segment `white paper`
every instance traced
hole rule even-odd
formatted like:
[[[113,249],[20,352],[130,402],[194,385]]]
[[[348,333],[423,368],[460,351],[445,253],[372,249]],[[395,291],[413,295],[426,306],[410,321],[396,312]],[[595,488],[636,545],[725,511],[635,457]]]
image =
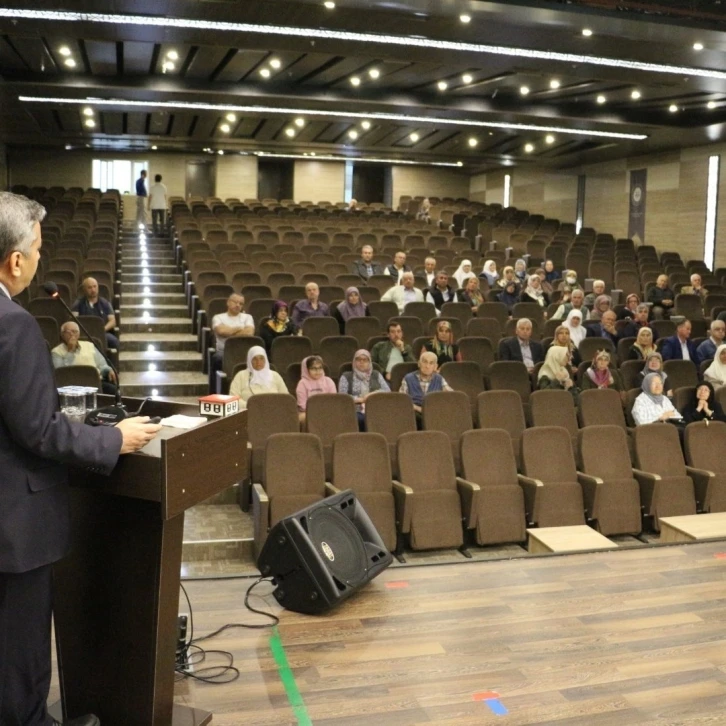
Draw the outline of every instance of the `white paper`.
[[[198,417],[176,414],[161,420],[161,425],[181,429],[191,429],[208,421],[205,417]]]

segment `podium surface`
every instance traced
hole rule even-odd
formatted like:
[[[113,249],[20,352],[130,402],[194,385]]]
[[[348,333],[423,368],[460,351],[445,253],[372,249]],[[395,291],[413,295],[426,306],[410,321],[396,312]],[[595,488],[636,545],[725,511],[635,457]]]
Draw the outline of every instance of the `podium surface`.
[[[201,726],[210,722],[213,714],[173,704],[184,511],[243,479],[247,464],[247,413],[243,412],[187,430],[163,428],[158,437],[138,453],[123,456],[109,478],[83,469],[71,469],[72,552],[54,566],[54,614],[63,712],[66,719],[94,712],[105,726]],[[167,417],[174,414],[199,415],[196,406],[149,400],[144,407],[143,415]],[[141,400],[127,399],[128,410],[137,410]]]

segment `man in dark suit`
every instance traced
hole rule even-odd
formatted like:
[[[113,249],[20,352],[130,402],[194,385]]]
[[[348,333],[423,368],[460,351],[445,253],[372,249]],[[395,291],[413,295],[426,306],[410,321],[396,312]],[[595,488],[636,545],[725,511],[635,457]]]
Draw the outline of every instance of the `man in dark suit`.
[[[669,360],[690,360],[697,364],[698,358],[696,345],[690,339],[692,326],[689,320],[685,319],[677,325],[676,331],[676,335],[666,338],[663,342],[661,350],[661,354],[664,361]]]
[[[71,421],[59,412],[51,359],[41,332],[33,317],[11,299],[26,288],[36,273],[42,243],[40,225],[46,209],[22,196],[0,191],[0,725],[5,726],[49,726],[54,723],[45,710],[51,676],[51,566],[66,554],[69,543],[69,515],[66,465],[70,464],[109,474],[120,455],[140,449],[153,438],[160,427],[146,423],[147,418],[130,418],[115,427],[93,428]],[[95,716],[86,715],[64,722],[71,726],[92,726],[99,723]]]
[[[617,317],[615,311],[609,310],[602,314],[600,322],[595,324],[588,324],[587,329],[587,337],[596,337],[610,339],[616,349],[620,336],[615,325]]]
[[[499,350],[499,360],[522,361],[531,373],[537,363],[544,361],[544,354],[542,345],[535,341],[531,340],[533,326],[530,320],[526,318],[521,318],[517,321],[516,330],[516,336],[505,339],[500,343]]]
[[[364,245],[361,250],[361,260],[353,262],[353,273],[359,276],[362,280],[366,281],[370,276],[382,274],[382,269],[377,263],[373,262],[373,256],[374,252],[373,247],[369,245]]]

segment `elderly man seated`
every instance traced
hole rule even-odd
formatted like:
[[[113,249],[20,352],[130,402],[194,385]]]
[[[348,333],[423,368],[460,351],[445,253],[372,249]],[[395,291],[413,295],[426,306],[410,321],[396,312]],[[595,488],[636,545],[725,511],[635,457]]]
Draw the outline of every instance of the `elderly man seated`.
[[[588,320],[589,316],[589,312],[584,303],[585,298],[584,293],[581,289],[575,289],[571,292],[569,302],[562,303],[557,309],[552,319],[565,320],[569,314],[571,310],[576,309],[582,311],[583,321]]]
[[[700,364],[704,361],[714,359],[717,348],[724,343],[726,336],[726,323],[722,320],[718,319],[711,322],[709,333],[709,338],[701,343],[698,347],[696,353],[696,362]]]
[[[51,350],[52,360],[54,368],[59,368],[77,365],[93,366],[98,370],[101,377],[103,392],[110,395],[115,395],[117,381],[115,373],[101,354],[90,341],[80,341],[80,328],[76,322],[68,321],[61,326],[61,343]]]
[[[119,349],[119,340],[112,332],[116,326],[116,317],[111,303],[104,298],[99,296],[99,286],[97,280],[92,277],[86,277],[81,284],[83,295],[77,299],[72,307],[73,312],[77,315],[82,316],[90,315],[99,317],[103,320],[106,333],[107,348]]]
[[[400,314],[403,314],[406,304],[410,302],[424,302],[424,296],[421,290],[417,289],[414,285],[414,276],[413,272],[406,272],[401,276],[401,285],[395,285],[387,291],[381,297],[381,301],[392,301],[397,305]]]
[[[212,320],[212,330],[215,336],[215,351],[210,361],[209,380],[209,390],[215,392],[215,386],[216,372],[222,369],[225,344],[228,338],[254,335],[255,325],[253,317],[244,311],[245,300],[243,296],[238,293],[234,293],[227,298],[227,312],[215,315]]]
[[[585,306],[589,309],[592,310],[595,304],[597,298],[605,294],[606,290],[606,283],[602,280],[593,280],[592,292],[585,295],[584,302]]]
[[[515,336],[502,340],[499,347],[499,360],[520,361],[524,363],[530,373],[534,370],[536,364],[544,361],[545,356],[541,343],[531,339],[533,328],[532,322],[526,318],[520,318],[517,322]]]
[[[306,299],[298,301],[295,305],[292,312],[291,318],[296,327],[300,329],[307,318],[312,317],[326,317],[330,315],[329,306],[320,300],[320,290],[318,284],[314,282],[308,282],[305,288]]]
[[[424,397],[430,393],[452,390],[443,377],[437,371],[437,355],[432,352],[423,352],[419,358],[418,370],[405,375],[400,387],[400,392],[405,393],[411,397],[416,416],[417,428],[422,429],[422,410]]]

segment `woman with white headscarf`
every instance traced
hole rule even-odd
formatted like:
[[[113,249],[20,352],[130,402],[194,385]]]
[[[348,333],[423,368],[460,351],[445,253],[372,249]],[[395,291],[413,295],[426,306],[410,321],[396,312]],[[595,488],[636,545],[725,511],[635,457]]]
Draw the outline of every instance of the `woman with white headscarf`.
[[[712,362],[704,372],[704,380],[712,384],[715,392],[726,385],[726,344],[720,344],[716,351]]]
[[[477,276],[472,271],[472,264],[470,260],[467,259],[463,260],[453,276],[457,281],[459,288],[463,288],[467,279]]]
[[[496,262],[491,259],[485,261],[480,277],[482,277],[486,279],[490,287],[494,286],[495,282],[499,279],[500,275],[497,271]]]
[[[538,274],[533,274],[527,277],[527,285],[520,298],[521,302],[534,302],[543,307],[549,304],[549,298],[542,288],[541,280]]]
[[[246,410],[247,402],[254,394],[269,393],[276,393],[287,394],[288,390],[281,376],[276,372],[271,370],[265,349],[260,346],[254,346],[249,349],[247,356],[247,368],[236,374],[230,387],[230,394],[240,397],[240,410]]]
[[[582,311],[572,308],[563,324],[570,332],[570,338],[575,347],[578,347],[580,343],[587,335],[587,331],[585,327],[582,323],[583,315]]]

